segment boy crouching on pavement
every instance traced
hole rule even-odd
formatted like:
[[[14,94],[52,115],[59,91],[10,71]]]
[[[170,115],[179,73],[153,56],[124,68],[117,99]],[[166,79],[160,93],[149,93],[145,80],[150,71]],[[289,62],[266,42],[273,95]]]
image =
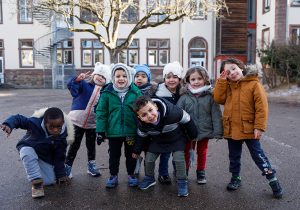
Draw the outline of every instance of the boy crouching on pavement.
[[[9,136],[13,129],[21,128],[27,131],[26,135],[16,144],[27,175],[28,180],[32,183],[32,197],[35,198],[44,197],[44,192],[43,185],[51,185],[56,183],[61,184],[69,184],[70,180],[66,175],[64,163],[67,145],[68,143],[72,143],[74,139],[74,130],[73,125],[59,108],[54,107],[50,108],[46,108],[36,111],[32,116],[28,118],[19,114],[11,116],[3,122],[3,123],[0,127]]]
[[[178,187],[178,197],[184,197],[188,196],[188,191],[186,169],[184,154],[185,145],[187,140],[191,140],[197,137],[197,130],[194,123],[190,117],[185,111],[162,98],[151,98],[147,96],[141,96],[134,102],[134,110],[138,119],[138,136],[135,144],[133,156],[134,158],[138,158],[143,146],[143,143],[149,141],[149,145],[145,159],[145,178],[139,185],[140,189],[145,190],[156,184],[154,176],[155,162],[160,154],[173,152],[173,161],[175,162],[176,170],[176,175]]]

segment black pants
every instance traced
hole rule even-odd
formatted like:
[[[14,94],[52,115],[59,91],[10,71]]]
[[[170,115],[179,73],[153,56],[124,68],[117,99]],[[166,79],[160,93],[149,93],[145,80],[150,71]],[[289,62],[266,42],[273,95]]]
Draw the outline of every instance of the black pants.
[[[133,175],[136,164],[136,159],[132,158],[133,149],[134,145],[132,142],[126,141],[126,137],[121,137],[117,138],[109,138],[109,164],[110,174],[113,175],[118,175],[121,153],[121,149],[124,142],[124,146],[126,161],[126,166],[128,175]]]
[[[83,136],[85,133],[86,141],[86,145],[87,151],[88,161],[93,160],[95,160],[95,150],[96,133],[95,129],[86,129],[79,127],[75,125],[75,141],[70,146],[67,154],[66,163],[67,164],[70,166],[72,166],[75,158],[80,147]]]

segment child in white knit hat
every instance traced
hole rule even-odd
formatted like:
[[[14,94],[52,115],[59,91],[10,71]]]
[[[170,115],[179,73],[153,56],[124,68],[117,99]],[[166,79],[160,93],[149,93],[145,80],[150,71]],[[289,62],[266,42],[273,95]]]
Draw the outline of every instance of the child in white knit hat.
[[[75,127],[75,139],[74,143],[70,146],[67,154],[65,167],[67,174],[71,179],[72,175],[71,172],[72,166],[74,161],[81,144],[82,139],[85,133],[88,160],[87,165],[87,173],[94,177],[100,176],[101,175],[99,171],[96,166],[95,157],[96,123],[96,117],[95,108],[94,108],[97,103],[100,96],[100,91],[102,87],[110,81],[111,70],[109,66],[97,62],[94,67],[94,71],[90,74],[90,70],[86,73],[82,73],[77,76],[70,78],[67,85],[70,92],[73,97],[73,100],[70,113],[68,115],[72,121]],[[89,79],[86,82],[85,79]]]
[[[164,82],[160,84],[159,83],[157,90],[155,94],[156,96],[164,98],[171,102],[171,103],[176,105],[177,101],[179,100],[180,94],[179,94],[181,86],[181,80],[185,75],[184,76],[184,71],[182,67],[178,61],[174,61],[176,62],[169,63],[164,67],[163,72],[163,76]],[[167,184],[171,183],[171,179],[170,179],[168,171],[168,163],[170,156],[171,153],[162,153],[160,156],[159,172],[159,176],[158,178],[159,182],[163,184]]]

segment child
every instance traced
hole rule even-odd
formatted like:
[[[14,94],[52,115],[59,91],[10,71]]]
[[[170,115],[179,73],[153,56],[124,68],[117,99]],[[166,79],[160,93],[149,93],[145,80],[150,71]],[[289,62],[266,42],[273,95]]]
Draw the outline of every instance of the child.
[[[71,78],[68,83],[68,88],[73,98],[73,100],[70,113],[68,115],[72,121],[75,127],[75,139],[74,143],[70,146],[67,154],[66,163],[65,168],[66,166],[67,175],[71,178],[72,176],[71,171],[73,163],[81,144],[82,139],[85,133],[88,160],[87,165],[87,173],[94,177],[100,176],[101,175],[99,171],[96,167],[95,156],[96,148],[95,150],[96,134],[96,114],[93,107],[97,104],[100,94],[100,90],[102,86],[109,82],[110,76],[110,71],[109,67],[98,62],[97,62],[94,69],[93,73],[90,75],[90,72],[82,73],[78,76]],[[87,82],[84,80],[89,77],[90,77],[89,81]]]
[[[177,103],[177,105],[188,113],[192,118],[197,126],[198,134],[197,138],[192,142],[188,142],[186,146],[185,153],[185,158],[187,166],[187,173],[190,166],[190,151],[193,151],[197,144],[197,172],[196,170],[198,184],[206,184],[207,180],[206,181],[205,170],[207,153],[208,145],[208,140],[214,138],[222,138],[223,133],[222,120],[222,114],[220,108],[220,106],[213,101],[212,90],[209,80],[208,72],[203,66],[197,66],[189,69],[186,74],[185,79],[186,84],[187,82],[187,89],[183,95],[182,95]]]
[[[164,83],[159,84],[157,90],[155,94],[156,96],[164,98],[171,102],[172,104],[176,104],[180,96],[180,89],[181,85],[180,84],[181,80],[184,76],[183,69],[179,63],[179,62],[176,61],[172,63],[169,63],[164,67],[163,72]],[[163,153],[160,157],[159,171],[159,175],[158,178],[159,182],[163,184],[170,184],[171,180],[169,176],[168,167],[168,162],[170,157],[170,153]]]
[[[159,155],[166,153],[173,153],[173,158],[176,168],[176,173],[178,188],[178,196],[183,197],[188,196],[188,191],[186,171],[186,167],[184,157],[184,150],[187,139],[185,134],[187,133],[190,139],[194,139],[197,135],[197,130],[194,123],[186,112],[164,99],[160,98],[151,98],[147,96],[142,96],[137,99],[134,105],[134,110],[138,118],[138,136],[132,156],[137,159],[141,151],[142,145],[144,142],[149,141],[149,147],[146,154],[145,161],[145,177],[143,181],[139,186],[140,189],[144,190],[156,184],[154,176],[155,162]],[[184,128],[186,132],[181,129]]]
[[[134,82],[136,86],[140,89],[143,95],[145,95],[152,96],[156,90],[157,88],[157,86],[150,83],[151,81],[151,72],[149,68],[146,64],[141,65],[139,64],[138,64],[134,66],[135,71]]]
[[[242,151],[242,144],[245,142],[251,154],[252,159],[267,178],[272,189],[275,198],[281,198],[283,194],[283,191],[276,176],[276,172],[272,167],[262,148],[259,140],[262,134],[266,129],[267,124],[268,106],[267,97],[263,87],[259,82],[256,69],[248,69],[247,72],[245,66],[241,61],[234,58],[230,58],[223,61],[220,68],[224,69],[216,83],[214,94],[214,100],[218,103],[224,105],[223,121],[224,131],[224,137],[228,140],[228,144],[230,165],[230,172],[233,174],[230,182],[227,186],[227,190],[237,190],[241,185],[240,168],[241,164],[240,160]]]
[[[27,118],[27,117],[20,115],[14,115],[5,120],[0,127],[9,136],[13,129],[21,128],[27,131],[26,135],[18,142],[17,147],[27,175],[28,180],[32,183],[32,197],[36,198],[45,196],[43,185],[53,185],[56,181],[60,184],[64,183],[69,185],[70,179],[66,176],[64,164],[67,143],[72,143],[74,136],[74,129],[72,124],[59,108],[52,107],[52,108],[41,109],[35,112],[32,117]]]
[[[136,135],[136,122],[134,116],[135,116],[132,108],[134,100],[143,94],[133,83],[133,69],[124,64],[118,63],[113,66],[112,71],[112,83],[108,84],[101,92],[101,98],[96,110],[97,116],[96,126],[97,137],[97,141],[101,141],[107,137],[109,140],[109,167],[111,176],[106,183],[106,188],[113,188],[117,186],[118,182],[119,165],[122,145],[124,144],[125,149],[126,165],[128,176],[128,185],[133,187],[138,185],[138,180],[134,175],[134,171],[136,164],[136,160],[131,156]]]

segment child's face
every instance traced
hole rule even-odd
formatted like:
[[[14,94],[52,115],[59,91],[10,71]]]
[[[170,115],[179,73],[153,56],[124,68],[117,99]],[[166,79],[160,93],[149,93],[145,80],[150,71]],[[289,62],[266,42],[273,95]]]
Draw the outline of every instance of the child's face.
[[[137,112],[138,118],[142,121],[146,123],[153,124],[155,124],[157,122],[158,118],[158,109],[156,105],[156,104],[149,102]]]
[[[205,84],[205,82],[203,78],[198,72],[193,72],[195,73],[190,74],[189,81],[190,84],[193,89],[195,89],[203,87]]]
[[[168,89],[172,90],[176,90],[177,86],[180,84],[180,80],[178,76],[173,74],[174,73],[170,73],[166,75],[165,80],[165,84],[168,88]]]
[[[243,72],[243,70],[239,68],[236,64],[225,64],[224,69],[224,70],[227,74],[227,78],[231,81],[238,81],[244,77]]]
[[[45,126],[47,130],[49,135],[57,136],[61,134],[62,128],[64,124],[64,120],[62,118],[58,118],[56,119],[48,119],[46,123],[45,121]]]
[[[139,87],[148,83],[148,79],[146,74],[142,72],[137,72],[139,73],[136,73],[134,81],[135,85],[137,85]]]
[[[95,85],[102,86],[106,83],[106,80],[102,75],[96,74],[93,76],[93,83],[94,81]]]
[[[124,70],[116,70],[114,76],[114,80],[116,87],[120,88],[121,89],[126,87],[128,82],[128,79],[126,74]]]

